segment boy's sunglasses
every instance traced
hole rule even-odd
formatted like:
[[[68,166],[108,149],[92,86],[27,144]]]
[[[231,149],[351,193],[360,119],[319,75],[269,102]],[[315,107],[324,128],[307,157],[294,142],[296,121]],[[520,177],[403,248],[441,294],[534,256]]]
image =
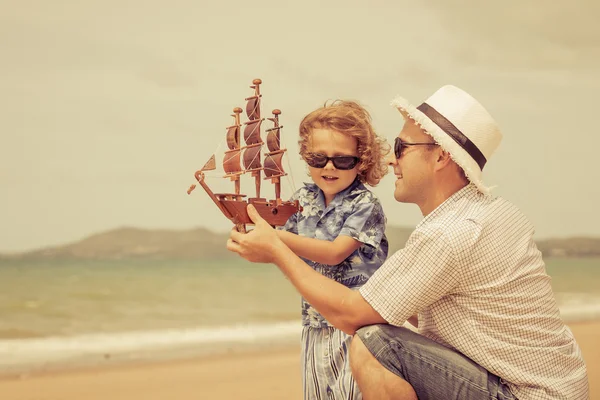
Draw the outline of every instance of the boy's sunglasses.
[[[337,156],[329,157],[325,155],[321,154],[309,153],[305,158],[305,160],[309,166],[316,168],[324,168],[328,163],[331,160],[335,168],[339,170],[351,170],[357,165],[361,158],[354,156]]]
[[[398,137],[395,138],[394,147],[394,151],[396,159],[400,158],[402,154],[402,150],[404,146],[414,146],[433,145],[439,145],[436,143],[431,142],[427,143],[414,143],[404,142]]]

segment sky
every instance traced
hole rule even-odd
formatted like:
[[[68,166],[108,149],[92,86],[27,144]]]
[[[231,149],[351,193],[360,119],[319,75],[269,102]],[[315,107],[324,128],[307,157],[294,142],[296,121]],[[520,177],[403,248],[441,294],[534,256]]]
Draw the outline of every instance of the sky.
[[[388,103],[398,94],[418,104],[444,84],[454,84],[475,95],[495,117],[505,137],[484,171],[485,184],[498,186],[493,192],[515,203],[536,226],[536,237],[600,236],[598,148],[600,141],[597,119],[600,88],[600,3],[594,0],[485,2],[460,0],[402,1],[224,1],[82,0],[78,1],[2,0],[0,20],[0,252],[16,252],[73,242],[95,233],[125,226],[154,229],[186,229],[202,227],[224,232],[232,227],[201,189],[186,195],[194,173],[224,141],[225,128],[232,123],[231,109],[243,105],[253,79],[262,78],[263,110],[281,109],[282,134],[289,155],[283,197],[310,180],[298,155],[297,128],[303,116],[330,99],[357,99],[371,112],[377,132],[392,141],[402,127],[402,117]],[[400,204],[393,200],[393,175],[388,175],[374,190],[384,205],[389,225],[413,226],[422,218],[416,205]]]

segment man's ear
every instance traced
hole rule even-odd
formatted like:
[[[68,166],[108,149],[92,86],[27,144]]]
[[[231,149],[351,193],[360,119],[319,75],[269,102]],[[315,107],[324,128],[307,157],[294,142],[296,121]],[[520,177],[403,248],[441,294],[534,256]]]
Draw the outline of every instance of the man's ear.
[[[448,152],[438,147],[436,165],[436,170],[438,170],[442,169],[446,167],[453,162],[452,158]]]

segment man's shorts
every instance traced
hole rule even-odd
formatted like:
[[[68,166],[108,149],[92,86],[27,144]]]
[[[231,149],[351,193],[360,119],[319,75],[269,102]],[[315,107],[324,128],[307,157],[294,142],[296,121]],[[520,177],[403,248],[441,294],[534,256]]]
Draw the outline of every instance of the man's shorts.
[[[357,334],[370,352],[385,368],[405,380],[414,388],[419,400],[438,399],[450,400],[455,399],[465,400],[486,399],[512,400],[516,399],[505,382],[465,356],[415,332],[403,327],[398,327],[386,324],[379,324],[364,327],[358,330]]]

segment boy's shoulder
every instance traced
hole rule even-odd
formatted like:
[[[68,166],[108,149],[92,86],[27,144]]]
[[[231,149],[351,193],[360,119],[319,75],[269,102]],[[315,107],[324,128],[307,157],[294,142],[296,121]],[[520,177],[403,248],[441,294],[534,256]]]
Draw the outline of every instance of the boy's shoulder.
[[[302,183],[304,184],[300,188],[295,191],[291,198],[291,200],[301,199],[306,197],[306,196],[310,194],[314,197],[318,194],[318,190],[319,190],[316,184],[312,183]]]
[[[370,203],[379,204],[380,202],[376,194],[367,188],[364,184],[360,183],[350,190],[345,197],[354,203]]]
[[[336,201],[336,207],[368,203],[377,206],[381,206],[379,198],[361,182],[357,181],[340,193],[343,195]],[[319,187],[314,183],[304,183],[292,196],[290,200],[299,200],[303,203],[311,203],[318,200],[320,191]]]

